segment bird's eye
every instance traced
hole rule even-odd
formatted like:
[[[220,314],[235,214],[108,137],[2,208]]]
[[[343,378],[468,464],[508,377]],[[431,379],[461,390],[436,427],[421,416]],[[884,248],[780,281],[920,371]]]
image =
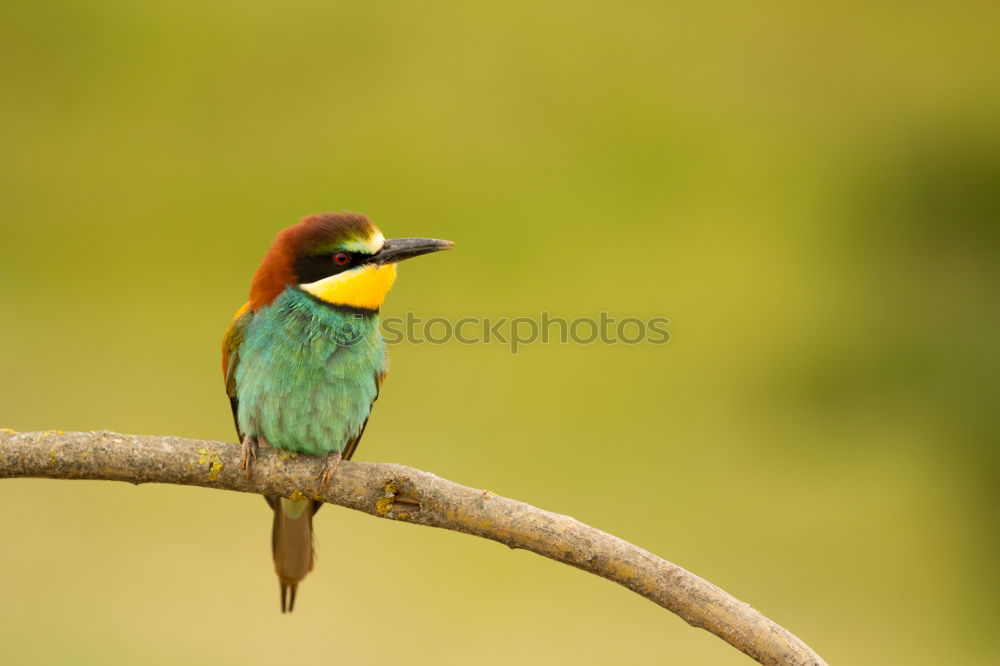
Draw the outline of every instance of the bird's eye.
[[[350,261],[351,258],[349,253],[345,252],[338,252],[333,255],[333,260],[335,264],[342,265],[347,265]]]

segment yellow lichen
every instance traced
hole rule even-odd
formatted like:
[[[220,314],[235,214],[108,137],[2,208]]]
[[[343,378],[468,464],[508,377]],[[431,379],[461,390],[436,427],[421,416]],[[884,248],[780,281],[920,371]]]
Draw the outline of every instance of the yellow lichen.
[[[391,511],[394,499],[398,490],[395,480],[391,480],[384,488],[384,495],[376,501],[375,505],[377,514],[381,516],[391,515]]]
[[[376,502],[376,512],[381,516],[386,516],[390,512],[393,502],[391,497],[381,497]]]
[[[289,495],[288,499],[295,501],[298,501],[308,499],[307,497],[297,489],[296,489]]]
[[[57,460],[57,457],[54,449],[50,449],[49,454],[49,464],[56,464]]]
[[[219,474],[222,468],[222,464],[219,453],[202,448],[197,450],[201,456],[198,461],[198,465],[203,465],[208,464],[209,468],[208,473],[208,480],[213,481],[218,480]]]
[[[0,432],[1,432],[9,434],[16,434],[17,432],[18,431],[8,428],[0,428]]]
[[[285,450],[278,450],[277,454],[280,460],[286,461],[290,458],[297,457],[299,453]]]

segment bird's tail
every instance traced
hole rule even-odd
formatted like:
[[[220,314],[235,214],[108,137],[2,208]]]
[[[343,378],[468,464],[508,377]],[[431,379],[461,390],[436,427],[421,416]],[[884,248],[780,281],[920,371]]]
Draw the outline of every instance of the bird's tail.
[[[272,547],[275,569],[280,583],[282,612],[291,612],[294,607],[298,583],[313,569],[314,557],[312,531],[312,517],[320,503],[309,500],[295,500],[267,497],[268,501],[274,511],[272,538]]]

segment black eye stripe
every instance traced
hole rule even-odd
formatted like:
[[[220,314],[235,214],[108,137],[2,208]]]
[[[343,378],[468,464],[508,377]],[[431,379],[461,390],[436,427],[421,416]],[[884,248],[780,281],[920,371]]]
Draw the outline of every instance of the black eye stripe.
[[[295,258],[293,262],[293,270],[298,284],[305,284],[317,281],[367,263],[371,260],[372,255],[361,253],[339,251]],[[349,255],[349,260],[343,264],[339,264],[334,260],[334,256],[342,252]]]

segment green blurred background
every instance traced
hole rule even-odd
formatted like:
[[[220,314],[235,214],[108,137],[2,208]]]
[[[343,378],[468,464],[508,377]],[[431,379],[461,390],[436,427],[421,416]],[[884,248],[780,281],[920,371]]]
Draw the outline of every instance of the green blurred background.
[[[400,462],[577,517],[673,560],[744,599],[806,640],[833,664],[990,664],[996,653],[996,538],[1000,159],[997,4],[984,2],[797,3],[403,2],[101,2],[5,2],[0,15],[0,287],[0,425],[20,430],[112,430],[232,440],[234,435],[219,371],[219,340],[273,234],[309,212],[349,209],[367,213],[390,235],[453,238],[457,251],[406,264],[383,313],[425,316],[668,316],[672,340],[667,346],[534,345],[513,356],[504,345],[394,345],[391,373],[357,458]],[[24,664],[523,663],[748,663],[724,643],[619,587],[535,556],[466,536],[390,523],[333,507],[317,515],[319,561],[292,616],[281,616],[269,549],[270,515],[260,498],[191,488],[13,480],[1,482],[0,664]]]

